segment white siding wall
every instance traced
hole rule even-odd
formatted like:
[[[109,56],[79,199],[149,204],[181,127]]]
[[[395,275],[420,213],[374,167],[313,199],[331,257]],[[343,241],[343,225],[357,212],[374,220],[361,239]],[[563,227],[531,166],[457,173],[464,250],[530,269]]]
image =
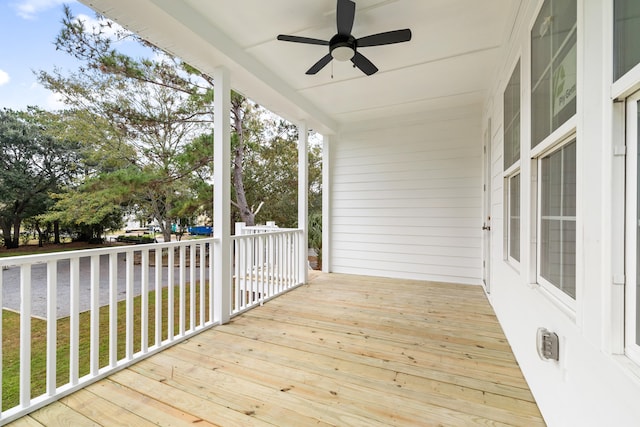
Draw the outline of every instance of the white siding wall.
[[[438,113],[411,123],[387,122],[378,127],[344,133],[333,142],[332,195],[331,270],[335,272],[477,284],[481,281],[482,134],[479,108]]]
[[[612,264],[619,262],[612,254],[612,194],[613,146],[622,142],[616,138],[613,122],[616,118],[614,103],[610,96],[611,76],[611,0],[578,0],[578,44],[577,173],[578,184],[577,203],[577,279],[578,295],[574,312],[563,307],[535,284],[535,244],[532,231],[535,227],[535,212],[530,201],[536,192],[531,181],[531,165],[529,153],[529,48],[530,26],[536,15],[540,0],[522,2],[521,15],[512,35],[512,40],[493,91],[485,109],[484,121],[491,120],[496,132],[493,139],[494,162],[492,174],[495,189],[502,184],[502,122],[502,93],[517,58],[521,56],[523,73],[522,126],[521,263],[516,267],[505,262],[501,244],[504,228],[502,191],[494,193],[492,233],[493,243],[491,301],[526,378],[549,426],[640,426],[640,367],[632,363],[611,344],[623,327],[614,320],[623,315],[621,308],[612,302],[614,290]],[[559,334],[560,340],[560,362],[541,361],[536,352],[536,329],[543,326]]]

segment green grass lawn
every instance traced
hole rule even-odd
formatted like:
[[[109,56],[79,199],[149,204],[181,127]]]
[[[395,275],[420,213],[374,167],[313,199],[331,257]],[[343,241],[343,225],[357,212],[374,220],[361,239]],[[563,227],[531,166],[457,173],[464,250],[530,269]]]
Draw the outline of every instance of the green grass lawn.
[[[19,315],[13,312],[2,310],[2,411],[18,405],[19,401],[19,354],[20,334]],[[31,375],[31,397],[37,397],[46,391],[46,321],[32,318],[31,337],[32,354]],[[69,381],[70,321],[68,317],[57,320],[57,382],[59,387]],[[79,377],[88,374],[90,370],[90,312],[80,313],[80,350]],[[107,366],[109,362],[109,306],[100,307],[99,318],[99,367]],[[117,314],[118,338],[118,359],[125,358],[125,320],[126,306],[124,300],[118,303]],[[134,298],[134,353],[141,349],[141,296]],[[155,330],[155,290],[149,293],[148,329],[149,345],[154,344]],[[167,311],[168,291],[165,287],[162,291],[162,338],[167,339]],[[179,332],[179,288],[177,286],[174,292],[174,333]],[[186,330],[190,328],[189,309],[190,286],[186,286]],[[199,318],[199,284],[196,284],[196,323]],[[205,309],[208,314],[209,306],[207,301]]]

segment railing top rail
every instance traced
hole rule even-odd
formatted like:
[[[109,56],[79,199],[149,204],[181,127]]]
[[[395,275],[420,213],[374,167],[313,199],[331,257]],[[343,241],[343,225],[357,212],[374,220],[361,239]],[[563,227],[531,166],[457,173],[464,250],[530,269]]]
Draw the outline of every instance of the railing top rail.
[[[249,239],[254,238],[257,236],[276,235],[289,234],[293,234],[298,233],[303,231],[302,229],[288,228],[290,229],[275,228],[267,230],[269,232],[249,234],[237,235],[231,236],[231,239],[234,240]]]
[[[27,264],[34,264],[73,258],[78,258],[99,255],[107,255],[112,253],[133,252],[151,249],[160,249],[209,243],[219,240],[218,238],[203,238],[205,239],[188,240],[146,244],[142,244],[99,248],[68,251],[55,252],[39,254],[25,255],[0,258],[0,267]]]

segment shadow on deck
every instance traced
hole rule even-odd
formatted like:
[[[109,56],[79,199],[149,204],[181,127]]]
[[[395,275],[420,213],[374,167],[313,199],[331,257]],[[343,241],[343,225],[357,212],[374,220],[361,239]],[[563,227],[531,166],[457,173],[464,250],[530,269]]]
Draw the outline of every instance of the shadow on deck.
[[[333,425],[339,426],[490,425],[545,425],[538,409],[494,314],[481,288],[473,286],[331,274],[314,274],[309,283],[231,320],[229,324],[213,328],[18,420],[11,426],[64,425],[129,425],[312,426]]]

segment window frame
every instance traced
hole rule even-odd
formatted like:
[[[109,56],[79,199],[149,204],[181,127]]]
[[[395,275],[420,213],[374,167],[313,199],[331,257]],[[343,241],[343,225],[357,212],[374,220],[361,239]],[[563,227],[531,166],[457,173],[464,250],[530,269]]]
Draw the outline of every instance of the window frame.
[[[617,0],[612,0],[612,45],[613,43],[612,50],[612,79],[613,83],[624,79],[628,74],[632,73],[637,76],[640,69],[640,61],[636,62],[636,64],[630,67],[625,67],[626,71],[620,73],[617,66],[621,65],[619,60],[620,46],[615,43],[619,41],[618,36],[619,35],[618,31],[616,16],[616,4]]]
[[[577,187],[578,175],[577,165],[578,161],[578,140],[574,127],[574,131],[565,136],[559,141],[538,154],[535,159],[535,165],[537,178],[536,193],[536,206],[535,210],[536,226],[536,256],[537,258],[535,271],[536,275],[536,283],[549,295],[563,307],[569,308],[569,313],[575,315],[579,293],[577,279],[576,282],[576,295],[575,299],[568,295],[558,287],[543,277],[541,273],[542,267],[542,206],[542,159],[545,157],[557,152],[571,143],[576,143],[576,185]],[[577,241],[577,231],[576,233],[576,246],[574,255],[576,258],[576,276],[577,274],[577,258],[578,254]],[[578,212],[576,207],[576,214],[574,218],[576,222],[576,230],[578,222]]]
[[[522,228],[522,173],[518,163],[518,167],[509,169],[510,173],[505,175],[504,179],[505,197],[505,231],[504,254],[504,259],[510,264],[518,269],[522,260],[523,253]],[[514,232],[511,225],[511,209],[513,201],[511,194],[511,190],[512,180],[515,176],[519,176],[520,180],[519,185],[519,196],[517,202],[519,206],[519,226],[517,230],[519,246],[519,259],[513,258],[511,251],[512,247],[511,242],[512,233]]]
[[[624,350],[626,356],[636,363],[640,365],[640,345],[637,341],[637,318],[640,314],[640,306],[637,302],[637,294],[636,283],[640,268],[638,261],[638,237],[636,233],[638,229],[638,215],[640,214],[638,206],[638,178],[640,165],[637,159],[640,141],[638,117],[640,98],[640,91],[625,99],[626,109],[625,113],[626,154],[625,229],[625,274],[626,278],[625,291]],[[636,104],[632,108],[630,104]]]
[[[520,246],[519,248],[520,260],[515,259],[511,255],[511,237],[513,232],[510,219],[511,198],[510,187],[511,179],[516,175],[520,175],[520,196],[518,201],[520,209],[520,217],[522,217],[522,189],[523,185],[522,181],[521,164],[523,152],[522,138],[523,90],[523,68],[521,55],[518,55],[511,68],[511,72],[502,92],[503,122],[503,177],[504,201],[503,243],[503,259],[518,271],[523,254],[522,237],[522,220],[518,230]],[[517,144],[518,155],[511,164],[507,165],[507,156],[509,140],[507,136],[507,130],[512,127],[506,123],[514,124],[517,117],[518,122],[517,127],[518,131]],[[517,72],[518,82],[518,96],[517,113],[510,117],[506,117],[506,105],[507,91],[514,86],[512,83]],[[510,152],[514,152],[514,147],[512,147]]]
[[[564,137],[567,133],[567,122],[572,122],[568,130],[575,132],[575,124],[578,107],[578,73],[577,52],[580,46],[578,27],[579,15],[576,9],[576,20],[558,45],[550,50],[548,61],[544,62],[546,58],[539,58],[543,63],[538,64],[534,57],[534,29],[547,5],[553,9],[554,2],[559,2],[563,0],[541,0],[536,13],[530,24],[529,37],[529,75],[528,79],[529,125],[529,148],[532,158],[537,156]],[[564,122],[555,125],[553,119],[553,91],[549,85],[549,98],[545,101],[549,103],[549,109],[541,112],[536,112],[534,105],[537,98],[535,93],[539,88],[543,88],[544,81],[548,80],[550,86],[553,82],[554,72],[557,68],[557,63],[562,63],[570,50],[576,50],[576,88],[575,95],[569,102],[575,102],[575,109],[572,115],[567,117]],[[544,123],[549,129],[543,132],[536,130],[536,126],[542,124],[534,119],[543,116],[539,113],[546,113],[550,114],[549,122]],[[535,75],[534,70],[538,65],[542,65],[540,77]],[[547,22],[547,29],[551,29],[553,37],[553,19]],[[541,139],[533,136],[537,133],[545,134]],[[575,39],[575,43],[572,47],[569,43],[570,39]],[[560,109],[555,113],[563,115],[564,109]],[[547,72],[549,76],[545,79]],[[534,81],[536,76],[538,80]]]

